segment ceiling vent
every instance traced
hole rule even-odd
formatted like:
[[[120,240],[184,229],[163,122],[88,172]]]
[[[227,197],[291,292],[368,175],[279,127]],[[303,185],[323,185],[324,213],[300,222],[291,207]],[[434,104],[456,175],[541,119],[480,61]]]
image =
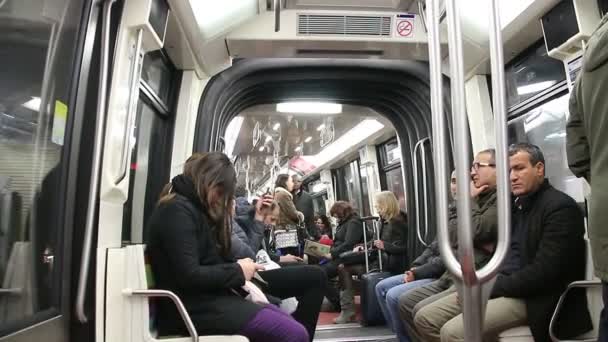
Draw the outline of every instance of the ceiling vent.
[[[298,26],[297,30],[299,35],[340,35],[363,36],[369,36],[390,37],[391,33],[391,16],[364,16],[342,15],[298,14]]]

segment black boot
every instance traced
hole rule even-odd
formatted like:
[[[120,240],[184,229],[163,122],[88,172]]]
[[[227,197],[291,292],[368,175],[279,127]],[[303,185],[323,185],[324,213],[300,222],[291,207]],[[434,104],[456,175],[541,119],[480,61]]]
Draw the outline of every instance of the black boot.
[[[340,312],[341,308],[340,301],[340,295],[338,290],[330,281],[330,283],[327,289],[326,296],[326,297],[331,304],[332,308],[332,312]]]

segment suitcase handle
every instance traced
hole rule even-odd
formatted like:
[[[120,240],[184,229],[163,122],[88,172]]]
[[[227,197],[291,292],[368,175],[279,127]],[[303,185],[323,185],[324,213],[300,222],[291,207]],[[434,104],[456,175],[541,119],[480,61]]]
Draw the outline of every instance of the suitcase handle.
[[[367,216],[369,217],[362,218],[363,222],[363,231],[364,241],[365,259],[366,273],[370,273],[369,264],[369,259],[367,245],[367,221],[372,219],[373,231],[376,239],[379,241],[380,237],[377,225],[376,217],[372,216]],[[379,272],[380,270],[380,273],[383,269],[382,253],[381,249],[378,249]]]
[[[367,216],[359,218],[363,221],[371,221],[369,220],[373,221],[376,220],[376,221],[380,219],[380,217],[376,216]]]

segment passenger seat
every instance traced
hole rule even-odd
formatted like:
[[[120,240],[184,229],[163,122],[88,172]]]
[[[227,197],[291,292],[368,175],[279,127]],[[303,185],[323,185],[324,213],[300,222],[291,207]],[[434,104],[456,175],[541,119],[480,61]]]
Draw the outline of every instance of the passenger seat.
[[[602,307],[601,286],[595,286],[587,289],[587,301],[592,320],[593,330],[576,338],[577,341],[596,341],[599,331],[599,318]],[[501,333],[498,340],[501,342],[534,342],[529,326],[521,326],[507,330]],[[586,279],[591,280],[597,280],[594,275],[590,249],[589,240],[585,237],[587,255],[586,266]]]
[[[199,336],[186,311],[180,299],[173,293],[169,291],[149,289],[149,280],[147,276],[143,245],[134,245],[123,248],[109,249],[107,257],[106,318],[106,341],[138,342],[248,342],[247,337],[235,335],[225,336]],[[190,333],[190,337],[158,337],[155,331],[150,314],[150,303],[149,299],[158,297],[170,298],[177,307]],[[149,270],[148,275],[152,276]]]

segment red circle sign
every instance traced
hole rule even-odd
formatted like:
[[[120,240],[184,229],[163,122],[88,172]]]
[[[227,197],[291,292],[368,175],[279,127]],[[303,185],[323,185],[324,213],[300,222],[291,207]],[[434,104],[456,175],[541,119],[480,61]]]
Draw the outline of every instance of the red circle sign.
[[[411,21],[407,20],[403,20],[398,23],[396,30],[397,29],[398,34],[403,37],[408,37],[412,34],[413,28],[413,24]]]

